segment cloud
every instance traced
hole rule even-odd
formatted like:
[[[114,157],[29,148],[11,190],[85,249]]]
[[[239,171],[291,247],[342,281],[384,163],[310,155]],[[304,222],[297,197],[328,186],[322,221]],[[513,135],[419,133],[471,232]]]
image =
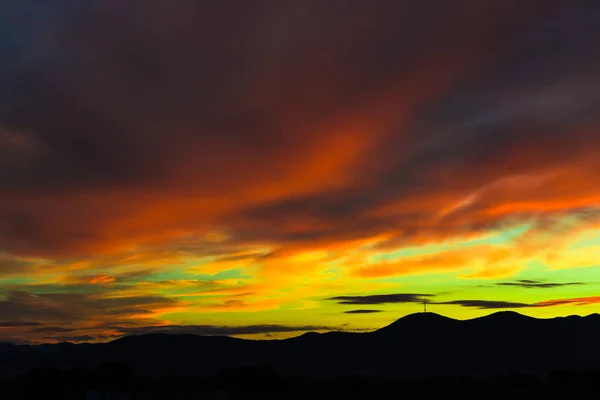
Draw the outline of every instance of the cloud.
[[[545,282],[534,280],[528,280],[522,279],[524,280],[519,280],[512,282],[499,282],[494,285],[501,286],[512,286],[526,288],[541,288],[545,289],[552,288],[568,286],[581,285],[586,284],[582,282],[564,282],[560,283],[556,282]]]
[[[349,5],[345,2],[302,1],[301,5],[275,4],[232,7],[181,0],[168,4],[154,0],[137,7],[93,1],[84,8],[73,7],[71,1],[62,0],[52,13],[40,5],[27,10],[15,5],[3,5],[3,15],[18,14],[20,23],[5,27],[16,51],[9,53],[1,76],[4,136],[26,143],[35,150],[27,159],[3,161],[0,187],[11,196],[3,196],[0,237],[12,252],[50,256],[97,254],[206,231],[227,220],[226,230],[245,232],[246,222],[260,210],[269,215],[283,215],[292,223],[308,215],[316,222],[308,233],[294,228],[275,236],[275,242],[313,237],[335,239],[349,227],[361,227],[363,233],[396,226],[396,221],[364,215],[406,198],[406,211],[395,218],[406,219],[415,211],[409,207],[423,195],[445,202],[449,197],[433,190],[440,183],[433,177],[414,176],[414,171],[431,171],[441,147],[452,153],[444,157],[452,166],[476,145],[470,134],[464,148],[442,145],[447,135],[447,103],[453,110],[475,83],[467,82],[473,69],[486,76],[485,61],[505,40],[509,26],[525,29],[530,23],[548,25],[557,36],[564,30],[540,18],[528,7],[493,2],[473,8],[470,1],[410,5],[390,1]],[[271,234],[252,220],[249,235]],[[43,25],[28,19],[27,15],[45,15]],[[574,5],[569,11],[581,19],[581,6]],[[417,109],[427,110],[435,117],[415,115]],[[550,19],[558,5],[545,5]],[[325,221],[336,221],[335,228],[325,228]],[[423,121],[433,121],[439,125],[422,127]],[[344,215],[355,215],[354,220],[345,221]],[[501,72],[515,70],[510,64]]]
[[[335,301],[339,304],[348,305],[396,304],[397,303],[422,303],[425,298],[428,304],[445,305],[450,305],[470,308],[487,309],[507,309],[548,307],[564,305],[575,305],[580,306],[599,303],[600,299],[598,296],[561,299],[554,299],[533,303],[528,303],[515,301],[499,300],[463,299],[444,301],[437,300],[437,297],[442,295],[424,294],[400,293],[398,294],[366,295],[358,296],[338,296],[326,299]],[[345,311],[345,313],[354,314],[382,312],[380,310],[358,309]],[[536,283],[537,281],[524,280],[527,282],[532,282]]]
[[[230,4],[211,0],[148,0],[140,7],[123,2],[56,0],[51,3],[2,2],[0,92],[0,274],[6,293],[17,281],[21,285],[0,301],[4,324],[40,318],[53,327],[155,316],[161,310],[188,306],[187,312],[278,311],[283,304],[303,303],[306,290],[315,298],[326,298],[340,292],[395,291],[386,277],[438,273],[464,278],[507,279],[498,285],[550,289],[559,283],[512,281],[508,278],[534,262],[552,269],[594,265],[598,237],[586,237],[587,246],[569,246],[600,226],[599,210],[600,88],[600,4],[586,0],[510,1],[433,0],[357,2],[308,0]],[[404,297],[336,299],[345,304],[382,304],[420,301],[408,294]],[[485,240],[479,245],[447,250],[445,244]],[[526,228],[515,237],[498,238],[516,226]],[[373,261],[400,251],[405,252],[384,262]],[[219,273],[231,270],[244,272],[227,278]]]
[[[8,328],[11,327],[33,327],[38,326],[43,324],[38,322],[17,321],[3,321],[1,322],[0,323],[0,327]]]
[[[0,279],[11,276],[20,275],[26,275],[33,271],[34,263],[19,259],[8,254],[0,253]]]
[[[468,307],[482,309],[509,309],[520,308],[533,307],[533,305],[524,303],[504,301],[482,300],[452,300],[454,301],[441,302],[437,302],[433,304],[458,305],[464,307]]]
[[[75,343],[90,342],[103,342],[115,339],[119,336],[107,335],[60,335],[58,336],[53,336],[52,341],[60,343],[67,342]]]
[[[185,302],[177,299],[159,295],[145,295],[138,292],[128,293],[117,288],[88,291],[86,286],[69,285],[65,288],[60,285],[41,285],[34,291],[22,289],[12,289],[0,295],[0,324],[3,328],[0,334],[0,341],[15,341],[23,343],[74,341],[77,336],[84,335],[114,337],[123,336],[122,332],[112,331],[113,327],[149,326],[159,324],[157,317],[163,313],[180,309]],[[72,291],[74,286],[80,292]]]
[[[64,0],[40,27],[27,18],[8,28],[18,50],[8,55],[1,78],[4,137],[22,137],[35,151],[24,161],[3,158],[0,186],[12,194],[4,199],[0,239],[17,253],[53,255],[90,254],[147,241],[148,228],[154,227],[151,237],[159,239],[202,230],[215,223],[215,218],[241,207],[326,189],[353,179],[354,165],[365,151],[380,141],[389,125],[397,125],[397,111],[432,95],[471,62],[470,57],[449,56],[445,50],[478,46],[466,29],[458,31],[446,19],[463,17],[464,4],[457,8],[416,6],[401,13],[404,7],[387,1],[373,6],[304,1],[299,6],[267,4],[232,8],[212,2],[174,1],[168,6],[154,0],[140,8],[94,1],[79,10],[63,5],[72,3]],[[396,41],[396,37],[420,37],[420,50],[413,49],[414,41]],[[56,196],[30,196],[25,189],[30,187]],[[22,8],[7,4],[2,11],[9,14]],[[482,7],[477,14],[490,15],[495,7]],[[28,12],[35,15],[48,11],[35,6]],[[416,77],[427,80],[427,85],[413,85]],[[408,24],[415,20],[429,21],[431,25]],[[33,35],[19,41],[26,31]],[[336,15],[335,24],[327,15]],[[94,61],[87,55],[93,49]]]
[[[328,298],[327,300],[335,301],[339,304],[352,305],[361,304],[363,305],[380,304],[409,303],[422,303],[424,298],[434,296],[430,294],[427,294],[398,293],[400,294],[386,294],[376,295],[354,296],[340,296]]]
[[[400,294],[371,295],[359,296],[340,296],[327,299],[334,300],[341,304],[359,304],[363,305],[374,304],[414,303],[422,303],[425,298],[429,304],[450,305],[483,309],[523,308],[535,306],[531,304],[507,301],[473,300],[463,300],[437,301],[433,298],[436,296],[429,294],[411,294],[404,293]],[[380,310],[350,310],[345,313],[365,313],[380,312]]]
[[[433,304],[452,305],[458,305],[464,307],[468,307],[482,309],[503,309],[528,308],[551,307],[565,305],[571,305],[582,306],[600,303],[600,296],[594,296],[590,297],[586,297],[548,300],[534,303],[526,303],[506,301],[486,300],[457,300],[442,302],[432,302]]]
[[[93,284],[101,284],[114,282],[116,280],[114,277],[103,274],[95,276],[93,276],[89,282]]]
[[[36,328],[31,331],[37,334],[62,334],[67,332],[71,332],[76,330],[77,329],[73,328],[55,327],[51,326],[43,326],[45,327]]]
[[[585,306],[588,305],[596,304],[600,303],[600,296],[592,296],[590,297],[569,298],[565,299],[556,299],[544,301],[535,304],[534,306],[539,307],[545,307],[565,305]]]
[[[382,310],[364,309],[358,309],[356,310],[352,310],[344,311],[344,313],[349,314],[368,314],[384,312]]]
[[[106,297],[96,293],[62,293],[58,292],[34,293],[23,290],[14,290],[5,294],[4,299],[0,300],[0,323],[27,323],[32,320],[41,323],[68,324],[81,323],[85,321],[102,321],[106,319],[123,318],[129,318],[137,316],[151,316],[162,310],[175,308],[180,304],[178,300],[156,295],[133,295],[118,297]]]
[[[154,334],[154,333],[181,334],[192,334],[212,336],[229,336],[244,335],[267,334],[293,332],[320,331],[328,331],[339,330],[339,328],[329,326],[309,325],[300,325],[296,326],[290,325],[271,325],[267,324],[265,325],[229,326],[205,325],[174,325],[145,327],[125,328],[121,330],[127,335]]]
[[[463,252],[451,251],[434,254],[428,254],[421,256],[404,257],[397,261],[391,261],[383,260],[377,263],[367,264],[353,270],[353,274],[362,278],[376,278],[388,276],[406,275],[425,272],[423,271],[432,272],[455,271],[467,267],[474,258],[474,251],[468,255]]]

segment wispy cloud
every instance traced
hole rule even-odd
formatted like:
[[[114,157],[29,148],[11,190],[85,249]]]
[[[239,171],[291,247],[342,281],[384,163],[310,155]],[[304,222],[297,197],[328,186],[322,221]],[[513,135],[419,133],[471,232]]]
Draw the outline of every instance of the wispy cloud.
[[[383,310],[367,309],[358,309],[356,310],[352,310],[344,311],[344,313],[349,314],[370,314],[383,312]]]
[[[600,304],[600,296],[592,296],[590,297],[569,298],[563,299],[557,299],[549,300],[537,303],[533,306],[540,307],[545,307],[565,305],[570,305],[583,306],[595,304]]]
[[[13,327],[36,327],[44,324],[38,322],[18,321],[0,321],[0,327],[6,327],[4,328]]]
[[[548,289],[567,286],[584,285],[586,284],[583,282],[547,282],[535,280],[527,280],[524,279],[511,282],[499,282],[494,285],[501,286],[512,286],[526,288],[533,288]]]
[[[129,319],[135,317],[150,317],[163,310],[173,309],[182,303],[178,300],[156,295],[103,296],[96,293],[39,293],[35,294],[25,290],[15,290],[6,294],[5,299],[0,300],[0,323],[6,326],[16,327],[37,326],[44,324],[61,324],[69,326],[87,321],[95,321],[101,323],[106,320],[123,319]]]
[[[437,300],[436,295],[425,294],[398,293],[400,294],[369,295],[359,296],[339,296],[327,299],[339,302],[337,304],[350,305],[394,304],[409,303],[420,303],[427,299],[428,304],[449,305],[471,308],[484,309],[506,309],[529,308],[548,307],[564,305],[576,305],[580,306],[592,304],[600,303],[600,296],[560,299],[554,299],[533,303],[503,300],[463,299],[443,301]],[[378,312],[381,310],[359,310],[344,311],[346,313],[355,314]]]
[[[458,305],[463,307],[467,307],[483,309],[505,309],[528,308],[551,307],[565,305],[571,305],[582,306],[600,303],[600,296],[594,296],[590,297],[572,298],[547,300],[534,303],[526,303],[506,301],[486,300],[456,300],[444,302],[434,302],[434,304],[453,305]]]
[[[179,334],[192,334],[212,336],[226,336],[247,335],[266,334],[295,332],[318,331],[328,331],[339,330],[338,327],[311,325],[274,325],[267,324],[263,325],[229,326],[207,325],[175,325],[125,328],[121,330],[127,335],[135,335],[156,333]]]
[[[433,304],[453,305],[457,305],[462,307],[466,307],[482,309],[508,309],[521,308],[532,307],[533,305],[524,303],[504,301],[484,300],[452,300],[454,301],[441,302],[437,302]]]
[[[434,295],[428,294],[400,293],[395,294],[382,294],[358,296],[339,296],[328,298],[328,300],[336,301],[340,304],[351,305],[363,305],[384,304],[407,303],[412,303],[423,302],[424,298],[432,297]]]

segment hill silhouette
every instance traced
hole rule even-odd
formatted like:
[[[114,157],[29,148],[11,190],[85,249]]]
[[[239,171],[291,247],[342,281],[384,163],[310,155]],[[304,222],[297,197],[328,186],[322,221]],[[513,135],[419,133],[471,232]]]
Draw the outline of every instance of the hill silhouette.
[[[231,367],[269,366],[283,373],[338,374],[364,373],[378,374],[401,374],[409,376],[425,376],[435,374],[464,374],[479,375],[514,372],[519,373],[545,374],[557,370],[572,370],[596,368],[600,363],[600,315],[594,314],[584,317],[575,316],[547,319],[536,319],[513,312],[499,312],[487,316],[468,320],[458,320],[432,313],[419,313],[406,316],[383,328],[367,333],[330,332],[321,334],[309,333],[285,340],[248,340],[218,336],[200,336],[188,334],[151,334],[125,337],[107,343],[89,344],[60,343],[32,346],[26,345],[0,344],[0,374],[13,375],[25,373],[33,367],[54,367],[59,368],[92,367],[107,361],[124,361],[141,373],[210,373]]]

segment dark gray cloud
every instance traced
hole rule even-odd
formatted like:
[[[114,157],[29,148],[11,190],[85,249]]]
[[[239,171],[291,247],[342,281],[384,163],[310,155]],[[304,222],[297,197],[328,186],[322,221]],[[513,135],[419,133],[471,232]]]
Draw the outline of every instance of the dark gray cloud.
[[[279,117],[282,107],[299,106],[306,118],[316,122],[342,110],[340,103],[357,103],[357,96],[371,94],[399,72],[414,69],[419,60],[428,59],[446,42],[458,46],[447,37],[427,35],[432,29],[448,30],[448,24],[442,24],[452,7],[440,1],[427,1],[437,6],[417,5],[408,8],[389,1],[371,5],[307,1],[295,6],[270,3],[225,5],[210,1],[177,0],[167,6],[161,1],[147,1],[142,8],[123,4],[110,6],[99,1],[92,1],[76,9],[63,5],[75,2],[61,0],[63,13],[53,12],[41,27],[34,25],[38,19],[22,19],[20,25],[11,25],[16,49],[6,61],[2,82],[8,91],[0,103],[6,106],[4,122],[12,132],[30,131],[37,150],[30,163],[4,175],[4,183],[20,187],[26,182],[36,185],[91,185],[113,180],[117,183],[136,183],[158,178],[175,161],[171,156],[184,150],[178,143],[184,142],[200,151],[203,145],[217,151],[238,140],[258,153],[273,146],[286,146],[277,136],[280,128],[272,120]],[[246,104],[253,91],[264,95],[254,107]],[[409,33],[420,40],[420,48],[414,48],[413,41],[397,40]],[[438,21],[439,26],[408,23],[416,19]],[[30,6],[29,13],[40,15],[46,12],[46,7]],[[325,79],[343,66],[345,71],[337,80]],[[4,16],[20,6],[3,6]],[[161,131],[175,124],[189,129]],[[154,119],[160,125],[144,125],[143,119]],[[306,80],[326,86],[302,86]],[[28,40],[18,40],[27,33],[32,37]],[[354,30],[362,25],[361,37]],[[388,14],[406,9],[407,13]],[[155,174],[145,174],[149,167]]]
[[[436,302],[433,304],[452,305],[456,305],[464,307],[483,309],[507,309],[522,308],[533,307],[534,305],[525,303],[505,301],[485,300],[452,300],[454,301],[440,302]]]
[[[0,294],[0,328],[0,341],[7,341],[23,343],[30,343],[38,341],[81,341],[102,340],[106,338],[122,336],[124,333],[115,333],[114,328],[123,328],[128,329],[134,326],[150,326],[157,323],[154,313],[162,309],[176,307],[181,303],[177,300],[158,295],[129,295],[112,291],[108,288],[102,291],[91,290],[95,285],[39,285],[35,293],[25,289],[12,289]],[[73,288],[81,292],[69,292]]]
[[[536,305],[517,302],[489,300],[465,300],[437,301],[434,299],[435,295],[427,294],[400,293],[400,294],[371,295],[357,296],[339,296],[327,299],[339,302],[337,304],[352,305],[393,304],[398,303],[422,303],[426,298],[428,304],[449,305],[455,305],[465,307],[484,309],[505,309],[516,308],[533,307]],[[358,314],[363,313],[379,312],[381,310],[350,310],[345,313],[354,313]]]
[[[228,336],[243,335],[266,334],[293,332],[318,331],[332,331],[339,330],[339,328],[329,326],[309,325],[272,325],[266,324],[264,325],[230,326],[206,325],[174,325],[127,328],[120,329],[125,335],[135,335],[157,333],[180,334],[192,334],[212,336]]]
[[[422,303],[424,298],[432,297],[434,295],[428,294],[401,293],[397,294],[366,295],[362,296],[338,296],[326,299],[338,302],[338,304],[352,305],[356,305],[363,304],[361,305],[383,304],[406,303]]]
[[[112,335],[92,334],[88,335],[82,334],[84,335],[54,335],[45,339],[50,340],[53,342],[69,342],[73,343],[86,342],[103,342],[112,340],[118,338],[119,336]]]
[[[390,241],[389,246],[398,246],[419,235],[440,236],[497,228],[499,224],[535,220],[542,215],[536,210],[484,218],[476,212],[493,204],[542,199],[550,200],[561,190],[556,186],[546,186],[536,193],[526,191],[484,195],[474,204],[446,217],[442,223],[430,219],[450,202],[458,202],[489,184],[508,176],[533,174],[562,165],[574,167],[573,174],[587,170],[587,166],[577,164],[583,159],[593,160],[600,149],[600,142],[590,127],[599,125],[600,92],[596,89],[600,83],[600,28],[596,22],[600,14],[600,5],[584,0],[566,7],[558,1],[528,3],[530,7],[545,9],[499,33],[498,51],[491,52],[478,72],[465,79],[419,110],[405,135],[394,135],[370,155],[386,166],[380,173],[358,182],[352,187],[315,194],[302,198],[286,199],[249,210],[247,214],[265,223],[262,231],[270,240],[298,241],[346,239],[359,232],[386,231],[402,225],[402,233]],[[307,217],[327,219],[331,224],[320,224],[312,231],[295,235],[270,221],[286,217],[305,221]],[[374,218],[368,211],[393,203],[407,202],[407,208],[385,218]],[[414,204],[419,198],[434,204],[431,209],[415,210]],[[445,204],[435,202],[435,198],[444,199]]]
[[[586,306],[600,303],[600,296],[588,296],[586,297],[551,299],[533,303],[526,303],[496,300],[457,300],[442,302],[434,302],[434,304],[451,305],[457,305],[465,307],[470,307],[482,309],[502,309],[525,308],[529,307],[533,308],[542,307],[552,307],[566,305]]]
[[[356,310],[349,310],[344,312],[344,313],[349,314],[368,314],[384,312],[382,310],[366,309],[358,309]]]
[[[523,279],[510,282],[499,282],[494,285],[501,286],[512,286],[526,288],[536,288],[547,289],[567,286],[582,285],[586,284],[582,282],[547,282],[535,280],[527,280]]]
[[[472,1],[360,2],[304,0],[292,3],[261,1],[248,4],[204,0],[146,1],[143,7],[98,1],[56,0],[51,7],[43,1],[26,6],[7,1],[0,5],[3,67],[0,72],[0,241],[13,252],[57,255],[88,254],[107,238],[101,233],[108,220],[124,220],[145,208],[136,204],[160,196],[239,199],[241,211],[221,216],[240,237],[279,241],[335,240],[348,235],[363,236],[402,224],[406,237],[422,229],[432,210],[407,210],[392,218],[365,216],[368,211],[391,202],[436,195],[441,181],[460,191],[468,191],[506,172],[506,165],[526,168],[522,161],[505,164],[507,150],[550,142],[532,154],[530,165],[552,158],[559,145],[570,158],[579,152],[582,144],[595,149],[598,142],[569,128],[569,141],[562,140],[565,125],[579,125],[596,115],[595,68],[598,60],[597,27],[594,23],[600,7],[591,1],[577,0],[570,3],[531,1],[527,5],[496,0],[474,5]],[[281,188],[300,166],[310,169],[314,148],[341,148],[330,138],[338,125],[345,133],[349,116],[365,116],[368,139],[347,169],[356,178],[344,185],[271,198],[245,204],[242,198],[247,188],[266,182]],[[490,164],[486,174],[461,183],[434,177],[426,172],[450,167],[456,180],[479,163]],[[170,228],[188,231],[201,230],[205,217],[192,212],[184,217],[165,218]],[[280,218],[306,220],[306,215],[336,223],[320,223],[310,232],[297,232],[274,222]],[[147,227],[133,227],[126,239],[147,237]],[[561,125],[554,130],[547,130],[549,114]],[[480,157],[491,151],[498,154],[487,162]],[[253,222],[238,226],[242,216]]]
[[[22,275],[30,273],[34,263],[21,260],[4,253],[0,252],[0,278],[17,275]]]
[[[50,292],[34,293],[24,290],[12,290],[4,294],[4,299],[0,299],[0,323],[28,323],[32,321],[40,321],[38,323],[67,325],[79,323],[83,321],[102,321],[114,318],[126,318],[134,316],[150,315],[154,310],[178,305],[178,300],[156,295],[141,296],[109,297],[96,293]]]
[[[368,295],[354,296],[338,296],[326,299],[345,305],[364,305],[385,304],[408,303],[421,303],[427,298],[427,304],[436,305],[452,305],[470,308],[487,309],[510,309],[536,307],[548,307],[566,304],[577,304],[582,305],[589,304],[593,304],[599,301],[597,297],[549,300],[536,303],[527,303],[503,300],[486,300],[476,299],[441,301],[435,300],[438,295],[428,294],[399,293],[401,294]],[[381,312],[381,310],[359,309],[345,311],[345,313],[351,314],[372,313]],[[537,281],[533,281],[525,280],[525,283],[537,283]]]
[[[10,328],[11,327],[28,327],[26,328],[33,327],[42,325],[44,324],[38,322],[18,321],[1,321],[0,323],[0,327]]]
[[[77,330],[74,328],[69,328],[50,326],[43,326],[45,327],[41,327],[33,329],[32,332],[42,334],[60,334],[68,332],[71,332]]]

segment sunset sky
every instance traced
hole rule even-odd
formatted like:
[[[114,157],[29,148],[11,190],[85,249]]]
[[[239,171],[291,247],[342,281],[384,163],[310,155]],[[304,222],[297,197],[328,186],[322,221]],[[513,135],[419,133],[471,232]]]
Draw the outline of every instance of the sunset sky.
[[[542,318],[600,312],[600,2],[596,0],[288,0],[31,0],[0,1],[0,340],[23,343],[101,341],[147,332],[188,332],[262,339],[295,336],[307,331],[368,331],[384,326],[409,313],[420,312],[427,298],[428,310],[462,320],[507,309]]]

